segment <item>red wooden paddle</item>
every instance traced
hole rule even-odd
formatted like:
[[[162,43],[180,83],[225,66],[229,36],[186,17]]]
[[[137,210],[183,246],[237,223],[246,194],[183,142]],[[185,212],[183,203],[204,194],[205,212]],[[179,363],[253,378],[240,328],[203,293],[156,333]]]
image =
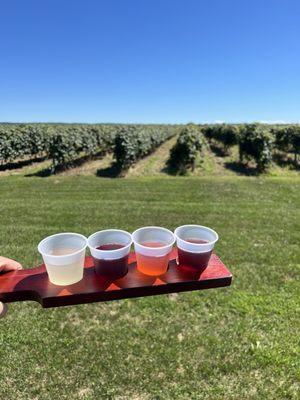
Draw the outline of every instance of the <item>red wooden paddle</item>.
[[[229,286],[232,279],[232,274],[214,253],[211,257],[208,267],[202,272],[193,271],[176,264],[177,249],[173,249],[167,273],[158,277],[147,276],[137,270],[135,260],[135,254],[131,253],[129,259],[129,267],[127,275],[115,281],[96,275],[91,257],[86,257],[83,279],[78,283],[64,287],[52,284],[49,280],[44,265],[31,269],[10,272],[0,276],[0,301],[7,303],[11,302],[31,300],[39,302],[44,308],[65,306],[86,303],[155,295]]]

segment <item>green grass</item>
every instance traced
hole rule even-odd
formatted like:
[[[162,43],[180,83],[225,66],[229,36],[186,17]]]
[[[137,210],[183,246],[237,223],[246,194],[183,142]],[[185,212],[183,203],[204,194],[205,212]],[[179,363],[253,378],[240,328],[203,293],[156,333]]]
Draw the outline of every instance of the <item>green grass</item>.
[[[233,285],[228,288],[163,296],[44,310],[34,302],[12,304],[7,318],[0,321],[0,399],[199,399],[298,399],[300,388],[300,350],[299,341],[300,323],[299,212],[300,179],[287,177],[261,178],[227,176],[221,177],[208,177],[103,179],[92,176],[56,176],[49,178],[27,178],[19,176],[0,177],[0,254],[18,259],[28,268],[41,262],[35,246],[41,238],[58,231],[76,231],[87,235],[102,228],[117,227],[131,231],[143,225],[161,225],[172,229],[183,223],[197,223],[214,227],[220,235],[217,251],[234,275]]]

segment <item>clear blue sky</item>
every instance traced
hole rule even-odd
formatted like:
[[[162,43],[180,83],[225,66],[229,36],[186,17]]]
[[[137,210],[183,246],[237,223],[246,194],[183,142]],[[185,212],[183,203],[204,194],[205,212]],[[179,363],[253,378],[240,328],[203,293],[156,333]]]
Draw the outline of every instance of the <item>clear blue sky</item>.
[[[279,121],[300,121],[300,0],[294,0],[72,0],[9,0],[1,2],[0,13],[0,121],[129,122]]]

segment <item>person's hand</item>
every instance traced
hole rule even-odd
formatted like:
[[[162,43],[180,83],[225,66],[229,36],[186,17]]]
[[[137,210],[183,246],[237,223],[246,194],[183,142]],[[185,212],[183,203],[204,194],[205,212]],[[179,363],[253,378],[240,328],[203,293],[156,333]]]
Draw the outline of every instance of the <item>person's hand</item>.
[[[19,263],[13,260],[3,257],[0,256],[0,273],[16,270],[18,270],[22,269],[22,265]],[[7,311],[7,305],[0,302],[0,318],[4,317]]]
[[[2,272],[6,272],[14,270],[18,270],[22,269],[22,265],[16,261],[13,260],[8,258],[2,257],[0,255],[0,273]]]

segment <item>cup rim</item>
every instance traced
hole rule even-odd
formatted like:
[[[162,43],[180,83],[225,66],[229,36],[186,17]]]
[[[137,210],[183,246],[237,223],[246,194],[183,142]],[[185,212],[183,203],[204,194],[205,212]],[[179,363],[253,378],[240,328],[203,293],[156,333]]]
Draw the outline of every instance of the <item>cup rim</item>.
[[[160,250],[170,248],[168,247],[173,246],[176,240],[176,237],[174,233],[170,230],[166,228],[157,226],[147,226],[136,229],[132,234],[132,239],[134,244],[136,244],[142,248],[146,249],[150,249],[150,247],[149,246],[145,246],[139,243],[138,241],[134,240],[134,234],[135,234],[140,231],[146,229],[151,229],[162,230],[171,234],[173,237],[172,243],[170,243],[166,245],[158,247],[155,247],[155,248]]]
[[[48,236],[39,242],[38,246],[37,247],[39,252],[42,256],[47,255],[45,256],[50,256],[56,258],[71,256],[77,255],[78,254],[84,250],[85,250],[88,244],[87,239],[84,235],[78,233],[70,232],[63,232],[59,233]],[[80,248],[80,249],[68,254],[62,255],[55,255],[46,253],[41,250],[41,246],[48,240],[54,237],[60,236],[64,236],[66,235],[73,235],[79,237],[80,237],[85,240],[85,245]]]
[[[129,247],[131,246],[133,242],[132,235],[128,232],[124,230],[116,229],[110,228],[112,229],[106,229],[95,232],[88,237],[87,240],[87,244],[90,249],[92,249],[96,250],[100,252],[109,252],[110,254],[114,254],[114,252],[119,252],[119,251]],[[95,236],[100,233],[104,233],[107,232],[117,232],[125,234],[130,238],[130,243],[126,245],[122,248],[110,250],[104,250],[98,249],[90,244],[90,240]]]
[[[192,244],[178,235],[177,233],[180,228],[191,227],[201,228],[211,232],[212,233],[216,236],[216,239],[209,241],[206,243],[192,243],[193,245],[201,247],[204,246],[215,244],[219,239],[219,237],[218,233],[211,228],[208,228],[210,227],[194,224],[189,224],[185,225],[182,225],[176,228],[174,232],[175,237],[186,243]]]

